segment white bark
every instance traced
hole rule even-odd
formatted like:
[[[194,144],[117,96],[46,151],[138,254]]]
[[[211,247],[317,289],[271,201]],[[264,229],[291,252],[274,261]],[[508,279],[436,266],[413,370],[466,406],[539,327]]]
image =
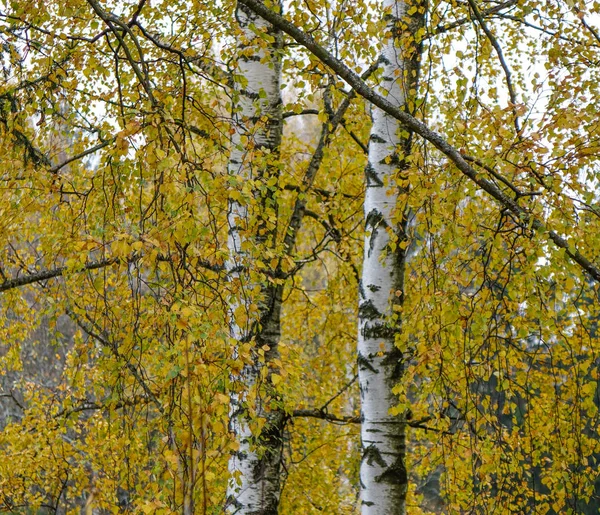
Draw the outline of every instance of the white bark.
[[[403,301],[406,254],[400,243],[406,242],[405,192],[397,183],[405,164],[403,159],[410,151],[411,135],[402,136],[399,121],[375,107],[369,145],[369,161],[366,171],[367,185],[364,206],[366,231],[359,311],[358,358],[362,418],[361,435],[363,453],[360,472],[361,492],[361,511],[363,515],[389,515],[406,513],[406,496],[408,484],[405,462],[406,441],[404,416],[391,416],[390,411],[399,401],[391,390],[402,378],[403,354],[395,345],[395,336],[400,328],[400,320],[394,320],[394,306],[401,306]],[[401,108],[405,107],[410,90],[416,88],[420,53],[415,42],[407,46],[396,37],[386,40],[382,54],[383,72],[379,92],[390,102]],[[388,27],[397,37],[402,30],[414,32],[422,25],[423,13],[407,14],[411,5],[403,1],[384,0],[385,7],[391,8]],[[391,236],[396,233],[398,247],[390,246]]]
[[[281,66],[280,55],[281,33],[239,3],[235,12],[241,31],[240,48],[255,48],[254,53],[244,55],[239,59],[236,74],[243,79],[237,82],[238,104],[234,113],[235,131],[232,137],[232,148],[229,164],[229,174],[238,177],[240,181],[259,180],[273,172],[263,158],[258,158],[258,164],[252,162],[252,156],[261,154],[265,151],[276,157],[279,152],[282,128],[280,86]],[[231,395],[231,428],[239,444],[239,449],[229,460],[229,469],[232,476],[229,486],[227,512],[242,515],[276,515],[279,501],[283,414],[276,411],[264,411],[258,401],[257,416],[267,419],[261,435],[253,435],[250,430],[245,405],[246,398],[243,393]],[[238,380],[243,382],[245,391],[255,387],[262,367],[277,355],[280,329],[281,290],[271,285],[261,285],[259,333],[252,329],[258,326],[250,320],[243,326],[236,323],[234,313],[238,307],[247,308],[248,295],[244,293],[254,288],[248,282],[244,267],[251,266],[246,243],[265,244],[269,237],[268,232],[253,237],[251,242],[246,241],[250,213],[245,203],[231,200],[228,214],[229,232],[228,242],[230,254],[228,268],[232,282],[241,286],[231,307],[231,334],[239,342],[253,341],[257,348],[270,347],[262,363],[255,354],[253,362],[245,367]],[[252,23],[259,30],[265,29],[276,41],[263,49],[251,42],[258,36],[249,28]],[[256,201],[259,205],[266,200],[257,193]]]

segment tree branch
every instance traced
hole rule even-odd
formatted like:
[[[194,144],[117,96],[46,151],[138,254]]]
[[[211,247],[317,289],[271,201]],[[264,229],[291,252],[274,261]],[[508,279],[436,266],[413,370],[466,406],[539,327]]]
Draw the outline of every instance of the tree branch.
[[[299,409],[293,411],[291,416],[294,417],[315,418],[335,423],[348,424],[361,424],[361,417],[357,416],[341,416],[332,414],[322,409]],[[427,417],[422,419],[414,421],[406,419],[405,424],[410,427],[416,429],[421,429],[427,431],[436,432],[444,434],[454,434],[449,431],[445,431],[425,425],[426,422],[430,421],[432,417]]]
[[[83,331],[111,351],[115,358],[124,362],[125,366],[131,373],[138,382],[144,391],[147,397],[155,404],[161,415],[164,415],[164,408],[161,402],[147,384],[143,377],[143,369],[139,369],[131,363],[123,356],[119,353],[117,345],[110,341],[104,336],[100,334],[102,330],[86,313],[85,317],[94,328],[90,328],[74,311],[68,309],[67,313]]]
[[[300,112],[294,112],[292,111],[283,113],[282,118],[284,119],[296,116],[307,115],[318,115],[320,110],[316,109],[305,109]]]
[[[332,422],[345,423],[343,424],[354,423],[360,423],[361,421],[359,416],[339,416],[331,414],[324,410],[318,409],[300,409],[292,411],[292,417],[297,417],[316,418],[327,421]]]
[[[105,141],[78,154],[67,159],[63,162],[52,167],[49,170],[50,173],[55,174],[61,169],[71,163],[75,161],[83,158],[89,155],[94,153],[103,148],[104,148],[115,140],[111,140]]]
[[[11,289],[35,283],[62,276],[67,271],[68,267],[63,266],[56,268],[42,271],[7,280],[1,283],[0,284],[0,293]],[[83,266],[82,271],[93,270],[109,266],[119,261],[119,258],[109,258],[97,261],[92,261]]]
[[[447,32],[467,23],[470,21],[468,17],[464,17],[457,20],[446,25],[439,25],[433,30],[434,31],[425,37],[430,38],[435,35],[441,34]],[[500,13],[503,9],[511,7],[517,4],[517,0],[509,0],[491,8],[483,11],[482,14],[485,17],[493,15]]]
[[[23,286],[36,283],[63,276],[69,268],[65,266],[55,268],[41,271],[10,279],[6,279],[0,283],[0,293],[9,290]],[[142,258],[143,254],[135,253],[126,259],[116,258],[108,258],[96,261],[91,261],[79,268],[74,270],[76,272],[88,271],[103,268],[121,262],[133,263]],[[225,272],[225,268],[223,265],[213,264],[205,260],[198,260],[198,266],[217,273]],[[171,256],[157,255],[157,261],[172,262]],[[0,275],[4,275],[0,266]]]

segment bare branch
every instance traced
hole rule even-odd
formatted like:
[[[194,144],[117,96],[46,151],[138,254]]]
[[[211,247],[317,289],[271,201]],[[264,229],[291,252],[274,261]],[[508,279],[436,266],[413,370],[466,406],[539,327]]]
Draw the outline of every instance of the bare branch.
[[[318,115],[320,110],[316,109],[306,109],[299,112],[286,112],[282,114],[282,118],[284,119],[296,116],[309,115]]]
[[[291,416],[295,418],[314,418],[340,424],[361,424],[361,417],[357,416],[350,416],[336,415],[329,413],[325,410],[321,409],[299,409],[293,411]],[[454,434],[450,431],[444,431],[424,424],[432,419],[432,417],[426,417],[415,421],[411,420],[405,420],[406,425],[412,428],[444,434]]]
[[[297,410],[293,410],[292,417],[298,417],[317,418],[323,420],[331,422],[336,422],[345,424],[354,423],[360,423],[361,421],[359,416],[339,416],[331,414],[324,410],[316,409],[301,409]]]

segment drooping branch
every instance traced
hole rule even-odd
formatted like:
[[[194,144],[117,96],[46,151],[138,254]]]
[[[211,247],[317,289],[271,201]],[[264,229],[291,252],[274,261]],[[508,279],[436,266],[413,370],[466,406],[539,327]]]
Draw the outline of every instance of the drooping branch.
[[[541,220],[537,218],[507,195],[492,182],[482,176],[467,162],[458,149],[453,146],[441,135],[408,113],[396,107],[385,98],[378,94],[370,87],[353,71],[316,42],[312,37],[301,30],[282,16],[272,11],[258,0],[238,0],[243,4],[283,31],[307,49],[345,81],[361,96],[399,121],[409,130],[417,134],[437,148],[457,167],[459,171],[492,197],[501,205],[519,218],[524,226],[530,227],[543,234],[559,248],[564,250],[566,255],[595,280],[600,282],[600,269],[571,245],[566,239],[550,228]]]
[[[521,130],[517,108],[517,96],[512,79],[512,75],[505,58],[501,47],[496,37],[490,29],[476,3],[475,0],[468,0],[468,2],[474,15],[496,52],[497,56],[505,75],[505,79],[507,86],[514,116],[514,124],[517,134],[521,132]]]

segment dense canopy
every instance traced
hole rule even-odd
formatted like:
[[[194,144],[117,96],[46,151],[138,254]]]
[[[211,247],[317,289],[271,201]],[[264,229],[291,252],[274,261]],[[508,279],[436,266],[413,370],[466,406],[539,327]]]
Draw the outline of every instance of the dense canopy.
[[[8,513],[360,514],[365,515],[453,513],[597,513],[600,509],[599,434],[600,312],[600,2],[584,0],[237,0],[49,0],[0,2],[0,511]]]

